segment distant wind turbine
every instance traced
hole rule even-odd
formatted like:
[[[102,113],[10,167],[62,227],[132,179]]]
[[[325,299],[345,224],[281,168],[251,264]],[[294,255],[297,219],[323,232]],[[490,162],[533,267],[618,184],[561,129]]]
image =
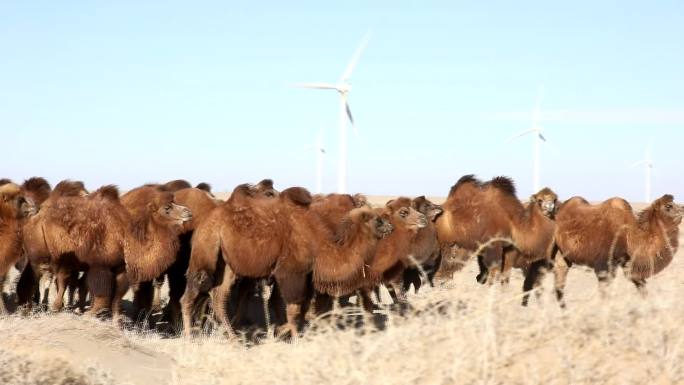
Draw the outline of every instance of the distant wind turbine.
[[[518,138],[529,134],[533,134],[533,193],[539,192],[540,188],[540,147],[542,142],[546,142],[546,139],[543,134],[540,121],[541,119],[541,108],[540,108],[543,95],[543,86],[539,87],[536,106],[533,111],[533,119],[531,128],[517,134],[510,138],[507,142],[510,142]]]
[[[324,159],[323,158],[326,153],[326,151],[322,143],[322,137],[320,131],[316,138],[314,145],[307,148],[309,150],[314,150],[316,153],[316,193],[318,194],[322,192],[322,185],[323,163]]]
[[[651,192],[652,174],[652,170],[654,166],[654,163],[651,156],[653,143],[651,139],[648,144],[644,155],[644,159],[636,162],[631,166],[634,167],[641,165],[645,165],[645,197],[646,203],[651,203]]]
[[[339,131],[338,170],[338,184],[337,189],[338,193],[345,193],[347,178],[346,174],[347,158],[347,119],[356,133],[356,129],[348,100],[348,95],[351,89],[351,85],[349,80],[354,69],[363,51],[367,45],[369,40],[369,35],[366,35],[352,57],[345,70],[338,82],[334,84],[326,83],[313,83],[295,84],[296,87],[316,89],[326,89],[335,90],[339,93],[340,97]]]

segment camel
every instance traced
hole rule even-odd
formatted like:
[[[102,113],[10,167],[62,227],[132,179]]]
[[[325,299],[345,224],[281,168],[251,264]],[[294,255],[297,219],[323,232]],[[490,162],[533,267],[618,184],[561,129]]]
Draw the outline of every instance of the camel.
[[[427,226],[419,230],[417,235],[412,244],[411,254],[419,265],[407,267],[404,271],[402,279],[402,289],[404,292],[409,290],[412,283],[417,293],[422,284],[423,274],[430,285],[433,285],[433,279],[441,263],[441,251],[437,237],[435,222],[443,211],[442,207],[431,202],[423,196],[415,197],[411,202],[411,206],[416,210],[426,216],[428,220]]]
[[[195,299],[200,293],[212,289],[213,310],[230,338],[235,336],[225,314],[225,303],[236,277],[266,278],[273,275],[286,305],[287,324],[283,326],[292,337],[296,337],[307,297],[307,277],[313,272],[313,282],[317,289],[332,293],[347,287],[350,281],[357,282],[363,276],[364,266],[374,251],[377,241],[391,230],[391,226],[366,207],[355,209],[345,216],[334,234],[322,223],[318,215],[309,208],[312,198],[307,190],[296,187],[283,190],[277,199],[255,199],[254,186],[244,184],[236,187],[226,203],[214,210],[206,220],[199,224],[192,241],[192,252],[187,275],[188,283],[181,301],[184,329],[187,336],[192,330],[192,309]]]
[[[162,275],[176,260],[176,256],[179,250],[179,235],[186,231],[187,225],[193,218],[193,212],[185,206],[176,204],[175,195],[167,186],[147,185],[132,190],[123,195],[120,200],[121,204],[127,209],[131,219],[131,232],[135,241],[130,244],[137,249],[131,255],[136,258],[126,258],[126,270],[131,281],[135,296],[134,301],[139,311],[145,316],[152,306],[152,281]],[[205,192],[199,192],[205,197],[210,200]]]
[[[556,256],[554,267],[556,296],[560,304],[564,306],[564,288],[569,268],[574,265],[588,266],[594,270],[602,293],[615,276],[617,267],[622,267],[627,278],[631,280],[639,291],[645,296],[646,279],[662,271],[672,260],[678,248],[679,227],[684,212],[684,208],[675,204],[673,195],[663,195],[636,216],[628,202],[620,198],[612,198],[597,205],[592,205],[580,197],[573,197],[561,205],[556,216],[556,239],[557,251],[562,255]]]
[[[165,275],[168,276],[169,292],[169,300],[164,313],[171,325],[180,325],[180,299],[184,291],[186,284],[185,274],[189,263],[192,235],[198,224],[207,217],[212,210],[218,205],[209,191],[197,188],[185,188],[174,192],[174,201],[178,204],[188,208],[192,213],[192,219],[184,223],[178,237],[178,246],[174,262],[158,277],[154,281],[154,293],[151,308],[156,309],[160,308],[160,293]]]
[[[525,206],[517,199],[513,181],[506,177],[497,177],[485,183],[478,180],[472,175],[465,175],[451,189],[446,201],[443,205],[444,212],[437,220],[436,225],[438,237],[443,255],[442,263],[460,269],[472,255],[476,255],[482,271],[477,280],[483,283],[488,275],[486,271],[493,268],[500,268],[504,251],[507,245],[511,245],[533,260],[543,260],[550,261],[554,243],[555,224],[551,217],[557,206],[557,195],[547,188],[534,195],[539,202]]]
[[[88,195],[81,182],[66,181],[57,185],[39,213],[31,218],[24,229],[24,246],[32,268],[23,273],[17,290],[20,301],[27,302],[36,284],[41,265],[51,265],[55,271],[87,268],[87,278],[88,288],[94,298],[89,313],[94,315],[111,308],[115,322],[121,319],[121,299],[128,289],[129,280],[135,284],[157,274],[159,267],[169,263],[168,256],[162,248],[166,245],[159,243],[158,228],[166,226],[170,223],[180,228],[183,222],[191,218],[188,209],[172,203],[173,195],[155,187],[143,188],[127,198],[127,204],[133,209],[126,209],[119,198],[118,189],[114,186],[105,186]],[[57,298],[61,298],[64,294],[62,288],[58,288]]]
[[[22,227],[23,223],[27,217],[36,211],[34,204],[26,198],[20,186],[10,182],[0,185],[0,315],[7,314],[7,308],[5,302],[3,293],[6,279],[10,269],[18,262],[22,255]]]

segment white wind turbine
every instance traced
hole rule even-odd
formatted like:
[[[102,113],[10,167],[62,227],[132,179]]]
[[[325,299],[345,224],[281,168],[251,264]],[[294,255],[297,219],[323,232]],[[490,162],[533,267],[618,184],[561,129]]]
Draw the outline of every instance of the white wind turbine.
[[[517,134],[510,138],[507,142],[510,142],[518,138],[529,134],[533,134],[533,193],[539,192],[540,188],[540,151],[541,143],[546,141],[546,139],[542,133],[542,129],[540,121],[541,119],[541,111],[540,107],[543,95],[543,86],[540,86],[539,88],[536,106],[533,112],[533,119],[531,128]]]
[[[307,148],[307,150],[314,150],[316,153],[316,193],[318,194],[322,192],[322,184],[323,166],[324,160],[323,158],[326,153],[326,151],[322,143],[322,136],[320,132],[319,132],[316,138],[315,144]]]
[[[651,203],[651,194],[652,172],[654,165],[654,163],[651,156],[653,143],[651,139],[648,144],[643,159],[634,163],[631,167],[635,167],[639,165],[644,165],[645,169],[645,197],[646,203]]]
[[[356,133],[353,117],[348,102],[348,95],[351,89],[351,85],[349,80],[361,54],[365,48],[369,40],[369,35],[366,35],[363,39],[338,82],[334,84],[326,83],[307,83],[294,85],[297,87],[316,89],[328,89],[337,91],[340,96],[339,131],[338,170],[338,180],[337,193],[346,193],[346,183],[347,179],[346,175],[347,157],[347,119]]]

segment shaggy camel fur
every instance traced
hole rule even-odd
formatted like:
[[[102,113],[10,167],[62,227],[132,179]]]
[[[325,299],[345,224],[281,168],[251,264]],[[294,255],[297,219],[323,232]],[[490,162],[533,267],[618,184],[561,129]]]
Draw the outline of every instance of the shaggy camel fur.
[[[433,279],[441,263],[441,254],[435,226],[435,222],[443,211],[442,207],[431,202],[423,196],[415,197],[411,202],[411,206],[416,210],[426,216],[428,220],[427,226],[419,230],[417,235],[412,244],[411,253],[419,266],[413,266],[407,267],[403,274],[402,281],[402,291],[408,291],[412,283],[417,293],[422,284],[422,278],[427,278],[428,284],[433,285]]]
[[[212,295],[214,312],[229,335],[234,335],[225,313],[225,303],[236,277],[264,278],[274,276],[286,305],[287,329],[292,336],[296,336],[302,313],[302,307],[307,300],[307,277],[313,271],[313,280],[318,289],[334,292],[363,274],[364,263],[374,251],[377,240],[387,233],[389,225],[383,221],[369,208],[354,209],[345,217],[335,234],[331,234],[315,213],[309,209],[312,198],[308,191],[297,187],[284,190],[277,199],[255,199],[254,186],[242,185],[236,187],[227,202],[213,211],[207,219],[199,224],[192,241],[192,252],[187,276],[188,284],[181,300],[183,317],[186,334],[192,330],[192,306],[199,293],[214,287]]]
[[[454,264],[460,268],[470,256],[477,255],[481,266],[488,268],[499,267],[502,262],[503,249],[507,244],[511,244],[534,260],[550,260],[554,244],[553,239],[554,223],[545,213],[554,212],[557,202],[552,198],[556,194],[544,194],[545,198],[541,205],[530,205],[526,208],[516,197],[513,181],[505,177],[497,177],[486,183],[482,183],[471,175],[465,175],[453,186],[446,201],[443,206],[444,212],[438,219],[436,224],[439,242],[444,256],[454,260],[455,255],[465,259]],[[481,282],[486,275],[478,277]]]
[[[584,198],[574,197],[563,203],[556,216],[556,242],[558,250],[562,256],[558,256],[554,266],[556,295],[562,307],[565,282],[568,270],[572,265],[588,266],[594,270],[602,289],[614,278],[618,266],[623,267],[626,275],[643,294],[645,289],[646,279],[658,273],[668,266],[677,250],[680,225],[684,208],[675,204],[673,195],[664,195],[655,201],[648,207],[635,216],[629,203],[619,198],[612,198],[598,205],[590,205]]]
[[[6,314],[7,310],[3,293],[6,279],[10,269],[22,257],[22,234],[21,230],[25,218],[35,212],[35,207],[31,201],[27,199],[20,186],[10,182],[0,186],[0,314]]]
[[[126,257],[126,269],[134,291],[134,301],[138,310],[144,318],[152,305],[152,280],[160,276],[175,262],[179,247],[179,235],[185,230],[185,226],[192,218],[192,211],[186,207],[175,203],[174,194],[164,186],[148,185],[131,190],[121,197],[121,203],[127,210],[131,219],[130,231],[135,241],[131,243],[136,246],[136,253],[131,253],[135,258]],[[201,192],[205,197],[207,193]]]

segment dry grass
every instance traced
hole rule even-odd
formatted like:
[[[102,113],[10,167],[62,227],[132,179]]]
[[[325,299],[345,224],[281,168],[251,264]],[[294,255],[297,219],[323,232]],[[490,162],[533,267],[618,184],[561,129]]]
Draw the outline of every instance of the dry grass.
[[[250,347],[213,336],[196,339],[163,339],[159,336],[119,331],[106,323],[65,314],[40,316],[28,319],[13,317],[0,320],[3,342],[0,346],[0,382],[5,384],[52,383],[74,384],[89,383],[172,383],[176,384],[309,383],[361,384],[366,383],[441,383],[485,384],[684,383],[684,337],[681,327],[684,309],[681,305],[683,263],[678,259],[666,271],[651,282],[648,300],[641,299],[630,283],[620,276],[611,287],[608,299],[600,299],[593,274],[577,268],[570,272],[568,290],[568,311],[560,310],[551,297],[549,278],[546,292],[527,309],[519,305],[520,276],[515,276],[510,288],[479,286],[474,279],[474,263],[453,281],[410,297],[419,314],[406,318],[392,317],[386,331],[337,330],[322,323],[317,331],[306,334],[294,344],[272,341]]]

